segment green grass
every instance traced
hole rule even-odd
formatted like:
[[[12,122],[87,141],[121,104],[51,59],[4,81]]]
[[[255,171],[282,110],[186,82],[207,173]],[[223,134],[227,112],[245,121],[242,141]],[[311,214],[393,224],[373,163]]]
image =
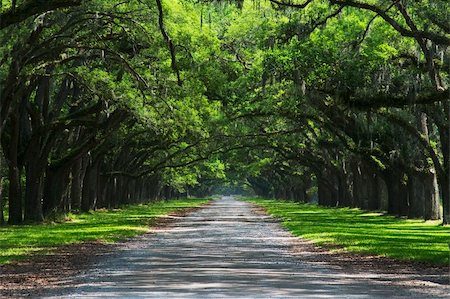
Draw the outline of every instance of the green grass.
[[[270,214],[280,219],[282,225],[296,236],[311,240],[319,245],[335,245],[347,251],[385,256],[398,259],[421,261],[445,265],[449,263],[449,253],[448,244],[450,240],[450,226],[439,226],[440,221],[426,221],[415,219],[400,219],[374,212],[368,212],[357,209],[345,208],[327,208],[309,204],[301,204],[292,202],[261,199],[244,199],[267,209]]]
[[[0,264],[3,264],[22,259],[35,253],[44,254],[58,246],[67,244],[98,240],[106,242],[113,242],[125,238],[148,232],[149,226],[159,217],[180,209],[201,206],[209,201],[205,199],[182,199],[176,200],[158,202],[145,205],[131,205],[120,209],[109,211],[105,210],[96,212],[77,215],[70,215],[70,221],[62,223],[53,223],[37,225],[5,226],[0,228]]]

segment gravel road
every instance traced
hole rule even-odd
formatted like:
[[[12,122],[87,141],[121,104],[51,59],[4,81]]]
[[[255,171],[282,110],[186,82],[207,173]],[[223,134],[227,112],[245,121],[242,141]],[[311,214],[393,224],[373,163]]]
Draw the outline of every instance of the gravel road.
[[[271,218],[255,212],[251,204],[239,201],[231,197],[223,197],[205,208],[196,211],[155,233],[145,235],[135,239],[111,257],[97,264],[96,268],[77,278],[77,284],[47,297],[84,298],[235,298],[422,298],[433,295],[434,298],[446,298],[445,289],[437,291],[436,285],[402,287],[392,286],[389,276],[346,269],[336,266],[303,260],[292,251],[293,237]],[[433,293],[427,292],[433,288]]]

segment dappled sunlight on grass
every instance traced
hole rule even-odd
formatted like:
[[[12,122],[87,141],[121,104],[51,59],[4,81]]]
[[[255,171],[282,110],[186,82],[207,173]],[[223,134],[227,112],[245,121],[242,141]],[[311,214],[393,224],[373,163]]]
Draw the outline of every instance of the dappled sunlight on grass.
[[[368,212],[352,208],[327,208],[314,205],[274,200],[256,199],[247,199],[265,208],[269,213],[280,219],[283,225],[295,235],[309,239],[320,245],[326,244],[331,245],[339,245],[347,250],[364,253],[381,255],[401,259],[423,261],[441,264],[449,264],[449,257],[450,227],[442,227],[439,221],[426,221],[418,219],[401,219],[375,212]]]
[[[201,199],[184,199],[180,200],[164,201],[150,204],[132,205],[120,209],[110,210],[102,210],[91,213],[87,213],[78,215],[70,215],[70,220],[63,223],[50,223],[39,225],[32,225],[10,226],[0,227],[0,264],[22,259],[31,254],[37,252],[45,252],[59,245],[99,240],[106,242],[113,242],[125,238],[130,237],[147,232],[151,224],[158,218],[171,212],[185,208],[195,207],[207,202],[209,200]]]

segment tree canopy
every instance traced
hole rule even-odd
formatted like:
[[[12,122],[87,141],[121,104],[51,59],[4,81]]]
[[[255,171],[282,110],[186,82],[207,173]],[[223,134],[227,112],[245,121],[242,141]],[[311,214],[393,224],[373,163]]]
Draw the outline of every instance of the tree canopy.
[[[107,1],[94,0],[74,1],[2,0],[0,14],[0,127],[2,157],[0,167],[0,207],[7,203],[9,223],[16,224],[25,221],[39,221],[65,213],[191,194],[206,195],[228,186],[266,197],[311,201],[328,206],[346,206],[385,211],[395,215],[450,221],[450,95],[448,90],[450,65],[450,2],[441,0],[413,1],[260,0],[232,1],[157,0]]]

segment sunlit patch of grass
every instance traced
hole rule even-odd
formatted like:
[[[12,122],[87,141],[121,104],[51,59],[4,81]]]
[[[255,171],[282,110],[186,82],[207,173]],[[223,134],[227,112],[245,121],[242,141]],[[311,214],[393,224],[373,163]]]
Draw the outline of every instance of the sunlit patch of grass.
[[[283,226],[297,236],[312,240],[319,245],[337,245],[349,251],[380,255],[398,259],[422,261],[438,264],[449,264],[449,258],[450,226],[440,226],[440,221],[425,221],[417,219],[401,219],[374,212],[368,212],[352,208],[328,208],[315,205],[274,200],[258,199],[245,199],[267,209],[269,213],[280,220]]]
[[[72,214],[68,215],[69,220],[62,223],[50,223],[38,225],[5,226],[0,228],[0,264],[23,259],[32,254],[37,252],[42,253],[48,252],[57,246],[88,241],[95,241],[112,242],[129,237],[148,232],[149,226],[158,218],[180,209],[196,207],[209,202],[205,199],[181,199],[179,200],[164,201],[148,204],[126,206],[120,209],[110,210],[100,210],[95,212],[76,215]]]

